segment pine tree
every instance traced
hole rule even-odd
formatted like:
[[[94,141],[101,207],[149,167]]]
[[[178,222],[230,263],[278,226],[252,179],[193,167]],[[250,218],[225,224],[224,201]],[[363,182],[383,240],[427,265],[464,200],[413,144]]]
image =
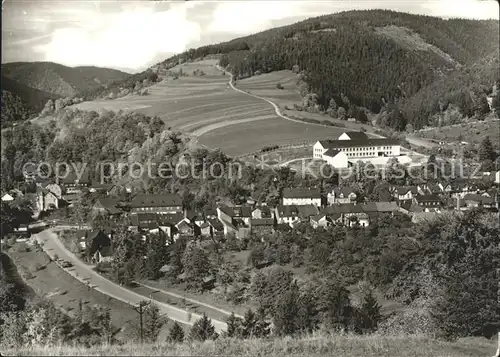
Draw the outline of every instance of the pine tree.
[[[227,337],[237,337],[240,335],[241,331],[241,319],[236,317],[233,311],[226,321],[227,325],[227,329],[226,334]]]
[[[261,306],[257,312],[257,319],[255,327],[255,337],[260,338],[267,337],[270,333],[270,324],[271,323],[266,320],[266,315],[265,311]]]
[[[218,336],[212,323],[210,318],[204,313],[202,317],[195,322],[192,327],[190,333],[190,339],[198,341],[205,341],[210,339],[215,340]]]
[[[299,313],[299,299],[300,299],[298,286],[295,284],[279,298],[275,308],[273,319],[276,335],[292,335],[300,330],[298,319]]]
[[[257,323],[257,319],[255,314],[252,309],[248,309],[245,314],[244,319],[241,324],[241,336],[244,338],[249,338],[254,337],[256,327]]]
[[[184,341],[184,331],[181,326],[178,322],[175,322],[173,326],[171,327],[169,332],[168,341],[171,343],[179,343]]]
[[[362,326],[360,326],[362,330],[368,332],[372,332],[376,330],[381,319],[380,309],[380,305],[378,304],[377,300],[370,290],[365,297],[362,305],[360,309],[360,312],[362,320]]]
[[[497,155],[496,154],[493,148],[492,142],[491,141],[489,137],[486,137],[481,143],[479,149],[479,159],[482,165],[482,170],[485,171],[490,171],[493,165],[492,163],[495,161]]]
[[[145,310],[144,315],[144,337],[146,341],[152,342],[156,341],[161,330],[163,326],[166,322],[166,319],[160,315],[159,307],[156,304],[150,303]]]

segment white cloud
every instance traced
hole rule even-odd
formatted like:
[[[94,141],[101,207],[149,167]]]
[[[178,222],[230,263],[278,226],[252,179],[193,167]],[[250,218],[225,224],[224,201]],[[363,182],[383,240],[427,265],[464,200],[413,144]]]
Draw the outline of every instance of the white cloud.
[[[108,14],[86,9],[79,13],[73,12],[74,27],[59,29],[53,32],[51,41],[45,45],[37,46],[36,51],[44,53],[46,61],[52,61],[74,66],[78,65],[91,64],[99,66],[137,68],[142,66],[160,53],[174,53],[184,51],[190,42],[199,40],[202,29],[198,24],[186,19],[186,7],[182,4],[176,4],[167,11],[155,12],[153,6],[146,4],[133,4],[129,3],[118,12]],[[64,13],[64,9],[60,9],[59,13]]]
[[[434,0],[422,4],[422,8],[426,10],[425,13],[434,16],[451,18],[453,17],[475,19],[499,19],[499,6],[496,0],[491,0]]]

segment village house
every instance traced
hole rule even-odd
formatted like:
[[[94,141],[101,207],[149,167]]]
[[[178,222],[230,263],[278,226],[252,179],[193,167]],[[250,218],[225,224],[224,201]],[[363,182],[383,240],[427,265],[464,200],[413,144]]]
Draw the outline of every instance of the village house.
[[[82,172],[77,172],[73,169],[70,169],[66,176],[61,178],[57,178],[56,183],[62,186],[63,190],[64,190],[65,194],[80,194],[83,188],[88,188],[90,185],[89,171],[85,170]]]
[[[283,188],[283,206],[296,205],[298,206],[303,205],[314,205],[320,207],[321,205],[321,193],[320,189],[314,188],[309,189],[307,188]]]
[[[477,194],[466,194],[463,198],[463,200],[467,209],[472,209],[482,207],[482,208],[491,209],[498,208],[498,204],[495,199],[496,198],[490,197],[489,197]]]
[[[310,218],[310,223],[313,228],[316,229],[320,227],[325,228],[330,226],[334,224],[333,223],[330,217],[324,213],[321,213],[317,215]]]
[[[350,203],[355,202],[357,197],[357,196],[353,189],[347,187],[339,188],[340,187],[335,187],[331,192],[327,194],[327,201],[329,205],[333,204]]]
[[[4,202],[10,202],[14,201],[14,197],[10,194],[8,193],[6,193],[2,195],[1,200]]]
[[[443,193],[442,188],[436,183],[425,183],[417,186],[419,194],[423,195],[430,194],[434,194],[438,195]]]
[[[396,187],[395,194],[395,198],[400,201],[408,200],[412,200],[415,196],[419,195],[418,188],[415,186],[407,186],[405,187]]]
[[[182,206],[182,200],[180,196],[173,194],[154,195],[138,194],[132,200],[130,204],[131,214],[144,213],[152,213],[163,214],[181,212],[183,211]]]
[[[311,217],[318,215],[319,211],[318,206],[311,204],[309,205],[284,205],[276,207],[275,214],[276,220],[278,224],[287,224],[294,228],[298,223],[306,221],[309,222]]]
[[[500,185],[500,170],[495,172],[495,177],[494,182],[498,185]]]
[[[97,264],[103,262],[108,262],[112,260],[112,245],[110,236],[101,230],[95,230],[91,231],[88,231],[85,238],[89,249],[88,253],[91,258],[91,264]]]
[[[118,206],[119,200],[118,198],[111,198],[105,197],[107,198],[98,198],[92,207],[95,214],[112,215],[119,215],[123,212],[122,211]]]
[[[238,206],[235,212],[234,207],[229,207],[225,205],[222,205],[217,208],[218,218],[223,225],[224,229],[224,235],[234,234],[237,238],[242,239],[250,236],[251,230],[250,225],[251,209],[248,207],[243,208]]]
[[[45,188],[37,187],[37,207],[40,212],[48,211],[53,210],[59,208],[60,199],[51,191]]]
[[[252,218],[251,221],[251,227],[252,233],[257,233],[262,235],[266,234],[270,234],[274,232],[275,222],[274,218]]]
[[[115,185],[111,183],[102,183],[97,181],[93,181],[88,188],[90,193],[100,192],[109,195],[112,190],[114,189]]]
[[[207,222],[210,226],[211,232],[211,236],[214,237],[220,237],[224,235],[224,230],[225,232],[224,226],[221,221],[217,218],[209,218],[208,217]]]
[[[424,209],[424,211],[438,211],[442,209],[443,205],[443,203],[439,196],[433,194],[429,194],[427,195],[423,195],[415,196],[414,199],[415,204],[416,204]]]
[[[272,218],[272,214],[271,210],[269,206],[258,206],[254,208],[251,213],[252,215],[252,219]]]
[[[452,197],[458,197],[463,198],[468,192],[469,194],[469,185],[466,181],[462,180],[457,180],[447,183],[440,183],[438,184],[442,191]]]

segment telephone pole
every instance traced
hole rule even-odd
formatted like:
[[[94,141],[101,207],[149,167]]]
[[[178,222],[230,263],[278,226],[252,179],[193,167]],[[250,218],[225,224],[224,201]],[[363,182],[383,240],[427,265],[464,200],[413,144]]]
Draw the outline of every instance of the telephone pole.
[[[135,309],[135,311],[139,313],[140,319],[140,343],[143,344],[144,336],[143,320],[143,316],[145,309],[150,303],[151,302],[144,301],[140,301],[138,306],[133,308]]]

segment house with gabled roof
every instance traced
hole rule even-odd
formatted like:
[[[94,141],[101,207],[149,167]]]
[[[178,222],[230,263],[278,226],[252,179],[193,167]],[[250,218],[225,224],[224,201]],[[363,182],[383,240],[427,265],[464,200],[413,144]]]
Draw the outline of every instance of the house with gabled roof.
[[[253,232],[261,234],[270,234],[274,232],[275,223],[275,219],[273,218],[252,218],[250,222],[252,231]]]
[[[348,131],[350,132],[345,132],[339,136],[338,140],[367,140],[369,139],[367,135],[363,132],[359,131]]]
[[[273,216],[271,209],[269,206],[265,205],[266,206],[257,206],[253,209],[251,213],[252,215],[252,219],[272,218]]]
[[[332,191],[327,194],[327,200],[328,204],[351,203],[356,201],[357,195],[353,189],[349,187],[334,187]]]
[[[283,206],[294,205],[298,206],[303,205],[310,205],[321,206],[321,192],[319,188],[283,188]]]
[[[163,194],[155,195],[139,194],[134,197],[130,203],[131,214],[144,213],[154,213],[163,214],[181,212],[183,211],[182,200],[180,196],[175,194]]]
[[[90,177],[89,170],[85,168],[81,172],[76,170],[73,168],[68,168],[67,173],[62,177],[56,177],[56,183],[60,185],[64,190],[66,194],[79,194],[83,188],[89,187],[91,182]]]
[[[118,207],[119,199],[117,198],[105,197],[107,198],[101,197],[96,200],[93,206],[93,211],[98,214],[114,215],[118,215],[122,213],[122,210]]]
[[[424,211],[438,211],[442,209],[443,205],[443,203],[439,196],[432,194],[428,194],[426,195],[421,195],[415,196],[413,200],[414,200],[415,204],[416,204],[424,209]]]
[[[245,238],[249,236],[251,232],[250,221],[251,215],[251,211],[250,207],[244,207],[246,208],[238,207],[235,211],[234,207],[230,207],[226,205],[220,205],[217,209],[218,217],[219,221],[223,224],[224,228],[224,235],[233,234],[240,239]]]
[[[401,187],[396,187],[395,194],[395,198],[400,201],[409,200],[411,200],[416,196],[420,194],[418,189],[417,186],[403,186]]]

